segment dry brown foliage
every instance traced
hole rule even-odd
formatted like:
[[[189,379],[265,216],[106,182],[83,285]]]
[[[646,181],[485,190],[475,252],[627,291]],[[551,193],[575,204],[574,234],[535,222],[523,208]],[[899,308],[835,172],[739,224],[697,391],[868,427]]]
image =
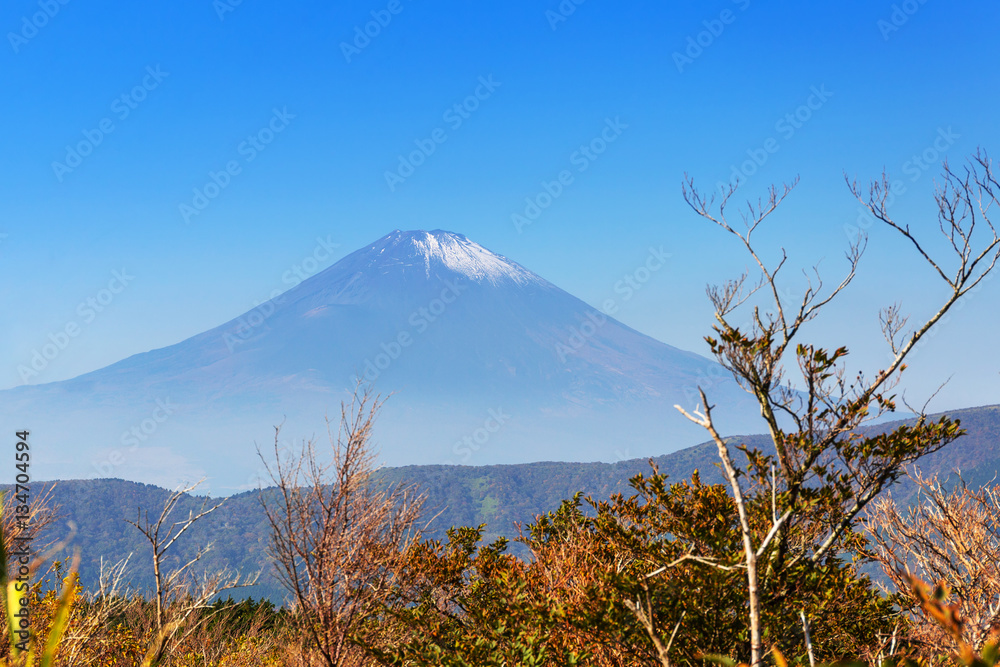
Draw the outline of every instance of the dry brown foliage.
[[[923,601],[913,586],[914,577],[936,583],[953,596],[962,620],[960,637],[955,637],[932,618],[914,616],[911,639],[927,648],[928,654],[937,654],[941,646],[950,646],[957,650],[961,641],[978,651],[990,640],[1000,636],[1000,484],[971,489],[962,480],[951,490],[946,489],[935,475],[928,478],[914,471],[910,476],[919,488],[916,502],[906,509],[901,509],[891,497],[884,497],[875,502],[863,523],[872,541],[872,556],[880,563],[894,590],[910,603],[911,609],[918,609]]]
[[[364,632],[367,642],[377,644],[383,626],[375,619],[384,602],[393,595],[393,585],[403,565],[403,551],[421,539],[420,520],[423,498],[410,486],[387,484],[377,479],[376,453],[371,443],[372,427],[383,401],[359,384],[350,406],[342,405],[338,433],[328,430],[332,453],[325,462],[312,439],[304,444],[298,455],[282,459],[276,432],[274,461],[264,461],[277,490],[274,501],[262,501],[272,532],[272,553],[280,582],[292,593],[296,619],[322,663],[331,667],[366,664],[365,652],[351,639]]]

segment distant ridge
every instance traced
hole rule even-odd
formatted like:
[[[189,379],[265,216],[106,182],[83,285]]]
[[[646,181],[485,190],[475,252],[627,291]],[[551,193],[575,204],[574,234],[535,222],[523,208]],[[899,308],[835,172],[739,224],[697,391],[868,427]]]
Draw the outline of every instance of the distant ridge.
[[[439,537],[450,526],[487,524],[486,537],[516,536],[515,522],[528,523],[537,514],[555,510],[560,502],[580,490],[602,500],[617,492],[630,493],[628,480],[636,474],[651,472],[647,459],[634,459],[610,463],[573,463],[543,462],[514,465],[474,466],[411,466],[383,470],[387,479],[414,482],[429,494],[427,505],[429,513],[442,513],[430,528]],[[53,496],[63,507],[63,520],[73,520],[79,528],[73,546],[82,547],[84,585],[93,585],[103,556],[106,562],[114,562],[134,551],[132,564],[138,574],[134,582],[148,586],[146,546],[136,530],[125,525],[123,517],[132,516],[138,506],[151,509],[161,506],[169,491],[157,487],[119,480],[79,480],[58,482]],[[182,559],[210,540],[215,546],[205,562],[210,567],[230,567],[249,572],[267,568],[266,552],[269,533],[256,491],[236,495],[178,545]],[[1000,404],[945,412],[960,421],[968,433],[943,450],[920,461],[922,470],[947,477],[954,469],[961,469],[964,479],[973,486],[991,481],[1000,469]],[[714,444],[708,442],[654,458],[655,465],[673,481],[689,478],[693,470],[698,469],[705,484],[722,482]],[[903,482],[891,488],[893,495],[903,504],[909,503],[914,489]],[[247,594],[282,597],[280,587],[265,577],[265,586]],[[766,449],[769,437],[755,434],[739,440]],[[65,522],[60,521],[51,536],[64,538]],[[183,512],[201,501],[191,498],[178,509]],[[892,422],[874,428],[881,430],[906,422]]]
[[[452,231],[396,231],[358,250],[249,313],[172,346],[137,355],[68,381],[0,391],[0,423],[31,424],[40,443],[36,474],[55,478],[120,477],[169,486],[206,476],[212,491],[230,493],[255,486],[261,468],[254,447],[274,439],[274,426],[283,423],[282,438],[294,441],[326,432],[323,415],[337,415],[359,375],[389,398],[376,431],[384,461],[390,465],[444,463],[479,464],[558,460],[609,461],[668,452],[698,441],[703,434],[674,410],[674,403],[693,407],[698,385],[706,388],[716,404],[720,427],[727,433],[759,431],[757,406],[715,362],[647,337],[567,293],[520,265]],[[642,262],[668,272],[666,255],[655,248],[643,251]]]

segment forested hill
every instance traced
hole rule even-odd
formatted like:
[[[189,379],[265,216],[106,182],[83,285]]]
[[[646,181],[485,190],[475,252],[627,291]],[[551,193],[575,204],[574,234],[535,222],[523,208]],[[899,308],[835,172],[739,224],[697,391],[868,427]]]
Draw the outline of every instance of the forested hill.
[[[382,473],[387,480],[417,483],[427,494],[428,516],[441,512],[429,529],[439,537],[450,526],[487,524],[487,537],[517,535],[516,522],[528,523],[534,515],[555,509],[561,501],[580,491],[598,498],[629,491],[629,478],[650,471],[648,460],[634,459],[611,463],[563,463],[553,462],[475,467],[461,466],[415,466],[385,469]],[[125,520],[134,520],[140,507],[156,518],[169,492],[163,488],[115,479],[59,481],[52,494],[60,509],[60,520],[47,539],[66,536],[70,520],[77,527],[70,546],[81,549],[81,573],[87,586],[96,582],[101,560],[110,564],[131,554],[130,569],[134,585],[144,587],[151,582],[150,548],[144,537]],[[197,548],[210,541],[214,547],[204,559],[206,568],[227,567],[249,573],[267,568],[268,525],[261,506],[260,492],[254,491],[231,496],[220,509],[196,525],[177,543],[174,564],[191,557]],[[923,471],[949,473],[958,468],[968,483],[979,485],[992,479],[1000,469],[1000,406],[988,406],[948,412],[960,421],[967,434],[945,449],[922,460]],[[673,480],[681,480],[698,468],[705,482],[721,481],[714,445],[706,443],[653,459],[656,465]],[[176,510],[178,517],[200,507],[205,498],[186,497]],[[252,594],[276,597],[281,594],[270,578]],[[768,441],[765,436],[733,437],[734,441],[764,447]],[[909,491],[903,486],[894,492],[905,499]],[[877,430],[890,429],[894,424],[882,424]],[[36,482],[35,492],[43,486]]]
[[[489,535],[514,535],[513,525],[515,521],[528,522],[535,514],[555,509],[561,501],[580,491],[598,498],[606,498],[615,492],[629,492],[629,478],[651,470],[648,459],[631,459],[613,463],[567,463],[551,462],[501,466],[466,467],[458,466],[413,466],[390,469],[385,472],[391,479],[415,482],[427,492],[429,507],[445,511],[436,523],[444,526],[488,524]],[[941,451],[923,459],[920,467],[923,471],[949,473],[958,469],[966,481],[975,485],[987,482],[1000,470],[1000,404],[947,412],[951,417],[959,419],[967,434]],[[723,482],[714,443],[708,442],[652,459],[660,471],[675,480],[687,478],[697,468],[706,483]],[[771,450],[770,439],[762,434],[730,438],[734,442]],[[890,422],[871,428],[878,432],[889,430],[903,422]],[[904,487],[894,492],[906,496],[909,490]]]

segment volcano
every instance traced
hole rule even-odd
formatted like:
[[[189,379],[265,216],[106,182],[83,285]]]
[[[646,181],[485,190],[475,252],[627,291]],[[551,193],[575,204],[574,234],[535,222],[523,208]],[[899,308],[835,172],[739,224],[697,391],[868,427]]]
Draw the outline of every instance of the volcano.
[[[697,387],[703,387],[716,405],[717,425],[726,433],[754,432],[759,413],[754,402],[716,362],[645,336],[571,295],[518,264],[456,233],[438,231],[393,232],[238,318],[172,346],[140,354],[71,380],[0,391],[0,421],[12,428],[31,428],[35,442],[34,477],[51,479],[117,477],[169,486],[207,476],[209,491],[225,494],[255,486],[264,470],[255,446],[267,452],[313,437],[325,441],[328,415],[335,431],[341,407],[361,377],[386,399],[375,437],[386,465],[454,463],[471,465],[541,461],[610,461],[663,454],[703,441],[706,433],[676,412],[674,404],[695,408]]]

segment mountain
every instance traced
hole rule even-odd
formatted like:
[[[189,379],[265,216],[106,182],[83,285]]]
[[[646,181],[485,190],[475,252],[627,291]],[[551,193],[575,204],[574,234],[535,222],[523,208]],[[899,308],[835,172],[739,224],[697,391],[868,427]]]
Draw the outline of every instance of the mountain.
[[[446,463],[516,463],[545,460],[607,461],[666,453],[701,440],[704,432],[677,413],[674,403],[694,407],[695,386],[704,386],[716,404],[720,428],[729,433],[758,431],[756,405],[715,362],[647,337],[597,310],[516,263],[452,232],[393,232],[240,317],[170,347],[139,354],[72,380],[0,391],[0,424],[33,430],[36,478],[122,477],[169,487],[207,475],[212,492],[230,493],[255,486],[264,469],[256,455],[255,443],[269,450],[281,423],[280,448],[316,434],[326,437],[323,415],[339,416],[339,403],[349,398],[357,375],[373,382],[376,390],[389,397],[375,432],[387,465]]]
[[[437,515],[429,528],[433,537],[441,537],[449,526],[486,524],[486,539],[517,536],[516,522],[527,524],[538,514],[555,510],[561,501],[580,491],[603,500],[615,492],[630,494],[629,479],[639,473],[649,474],[649,462],[643,458],[609,463],[544,462],[513,465],[471,466],[412,466],[384,469],[381,474],[388,480],[417,484],[427,495],[427,516]],[[63,539],[67,533],[65,521],[73,521],[78,530],[66,553],[79,546],[83,557],[81,572],[86,586],[96,582],[101,560],[111,564],[132,553],[130,564],[134,584],[147,587],[151,582],[148,545],[135,529],[125,524],[123,517],[133,517],[140,507],[155,515],[169,494],[168,490],[120,479],[58,481],[51,496],[61,507],[62,520],[48,535],[49,540]],[[209,569],[228,567],[246,572],[267,571],[269,532],[256,490],[231,496],[219,510],[194,526],[178,545],[171,562],[184,563],[209,541],[214,547],[204,561]],[[923,471],[947,476],[957,468],[972,487],[991,482],[1000,470],[1000,405],[949,411],[949,416],[959,419],[967,434],[919,463]],[[672,482],[687,479],[696,468],[705,483],[722,483],[714,444],[710,442],[653,458],[657,466]],[[260,587],[246,594],[280,599],[283,593],[275,581],[265,576]],[[890,490],[903,505],[913,500],[913,487],[904,480]],[[203,498],[185,497],[177,508],[178,516],[200,507]],[[768,436],[756,435],[739,438],[739,442],[767,449]],[[905,422],[895,422],[872,428],[881,431]]]

